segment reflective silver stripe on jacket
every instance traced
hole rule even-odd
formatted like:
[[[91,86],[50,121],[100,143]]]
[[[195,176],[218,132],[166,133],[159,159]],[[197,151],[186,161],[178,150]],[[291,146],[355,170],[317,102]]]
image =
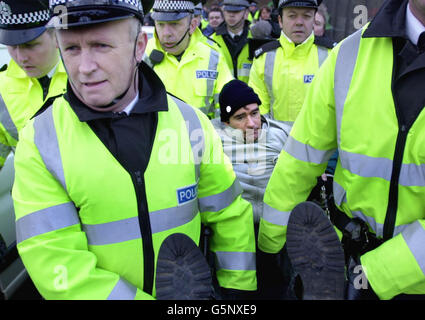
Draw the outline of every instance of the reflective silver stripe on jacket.
[[[266,85],[270,100],[270,118],[274,120],[273,107],[275,99],[273,92],[273,74],[276,55],[276,50],[272,50],[274,51],[267,52],[266,55],[265,61],[264,80]]]
[[[328,49],[324,47],[320,46],[317,46],[318,51],[318,55],[319,67],[321,66],[328,56]]]
[[[213,195],[201,198],[198,198],[199,202],[200,212],[217,212],[229,206],[243,191],[238,180],[236,178],[233,183],[229,188],[222,192],[218,194]]]
[[[286,211],[280,211],[271,207],[268,204],[264,203],[263,210],[263,216],[262,218],[266,221],[273,224],[281,226],[286,226],[288,225],[289,217],[291,212]]]
[[[372,229],[378,237],[383,237],[383,230],[384,224],[378,222],[372,217],[368,216],[362,212],[358,210],[352,210],[351,213],[353,217],[358,218],[366,222]],[[343,203],[347,203],[346,192],[343,187],[334,180],[333,183],[333,188],[335,203],[340,207]],[[394,235],[398,234],[404,231],[409,225],[400,225],[395,227]]]
[[[249,77],[250,75],[250,68],[242,68],[237,70],[238,74],[237,73],[238,77],[238,78],[243,77]]]
[[[107,299],[108,300],[134,300],[137,292],[137,288],[124,279],[120,278],[111,292]]]
[[[357,59],[362,33],[362,28],[344,40],[342,43],[339,50],[336,62],[334,76],[334,91],[335,101],[338,147],[340,144],[340,135],[343,110],[348,93]]]
[[[270,99],[270,118],[274,120],[273,107],[275,99],[273,92],[273,79],[274,67],[276,56],[276,50],[271,51],[266,53],[265,63],[264,79],[266,86]],[[319,67],[321,66],[328,56],[328,51],[325,47],[317,46]]]
[[[54,206],[34,212],[20,218],[16,222],[16,232],[17,244],[27,239],[43,234],[75,225],[80,223],[77,211],[73,203],[71,202],[66,203]]]
[[[293,157],[301,161],[318,164],[326,163],[331,157],[336,150],[337,149],[327,150],[319,150],[298,141],[291,136],[289,136],[283,149]]]
[[[16,140],[18,140],[18,131],[16,126],[11,118],[10,114],[3,99],[1,95],[0,96],[0,121],[4,127],[11,137],[12,137]]]
[[[415,221],[407,227],[405,229],[402,233],[402,235],[406,243],[416,260],[420,268],[425,276],[425,252],[424,248],[425,238],[425,231],[421,223],[417,221]]]
[[[215,103],[214,98],[214,87],[217,80],[218,79],[208,79],[210,78],[206,79],[207,83],[207,89],[205,99],[205,104],[206,110],[208,110],[206,114],[210,112],[214,112]],[[210,49],[210,55],[208,69],[210,71],[217,71],[219,59],[219,53],[213,49]],[[210,101],[211,97],[213,100],[212,104]]]
[[[89,245],[108,245],[137,239],[141,239],[140,227],[138,217],[134,217],[100,224],[83,224],[82,228],[87,237]],[[161,210],[149,212],[150,221],[152,233],[153,234],[181,226],[193,220],[199,211],[197,201],[192,201],[178,207],[168,208]]]
[[[236,270],[242,270],[247,271],[252,270],[256,271],[256,266],[255,253],[251,252],[215,252],[215,256],[217,269]]]
[[[34,142],[47,169],[61,184],[65,191],[67,190],[65,180],[64,173],[58,140],[53,117],[53,107],[51,106],[34,119]]]
[[[176,98],[172,97],[173,101],[176,103],[182,114],[185,121],[188,132],[189,139],[191,144],[195,167],[196,181],[198,182],[200,175],[200,166],[203,156],[205,145],[205,141],[203,129],[200,121],[196,112],[193,108],[182,101]]]

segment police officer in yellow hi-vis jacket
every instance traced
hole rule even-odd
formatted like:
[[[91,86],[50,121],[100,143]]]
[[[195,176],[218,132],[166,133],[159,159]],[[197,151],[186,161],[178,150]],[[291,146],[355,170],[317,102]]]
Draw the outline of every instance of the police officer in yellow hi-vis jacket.
[[[334,177],[333,189],[336,208],[330,210],[330,218],[339,231],[346,257],[348,284],[345,295],[347,299],[395,299],[425,297],[425,156],[424,148],[425,136],[424,91],[425,59],[425,0],[387,0],[371,22],[344,40],[332,51],[314,79],[303,106],[274,170],[264,196],[266,210],[260,223],[259,248],[270,253],[277,252],[286,242],[291,262],[302,280],[305,295],[311,298],[344,298],[344,265],[338,238],[325,214],[316,206],[305,201],[318,176],[322,173],[331,155],[338,148],[339,157]]]
[[[247,19],[249,11],[248,8],[250,3],[246,0],[224,0],[222,3],[223,12],[225,23],[221,24],[215,31],[215,33],[210,37],[218,43],[227,63],[235,78],[248,83],[252,61],[249,50],[249,38],[252,38],[250,28],[249,29],[250,23]]]
[[[278,120],[292,126],[302,106],[307,91],[320,66],[327,57],[329,49],[314,36],[313,29],[314,19],[320,0],[305,0],[301,1],[291,0],[280,0],[278,6],[279,14],[278,18],[282,31],[279,39],[268,43],[256,51],[255,57],[250,76],[249,84],[259,96],[263,103],[260,107],[261,114],[267,115],[272,119]]]
[[[232,75],[223,57],[220,53],[217,46],[212,41],[211,46],[205,43],[207,39],[197,26],[198,20],[193,17],[196,0],[192,1],[184,0],[155,0],[153,7],[152,17],[155,22],[155,33],[153,38],[149,40],[144,60],[152,67],[164,83],[167,91],[191,105],[200,109],[212,119],[218,112],[218,96],[223,86],[233,79]]]
[[[18,139],[18,133],[26,123],[43,105],[49,99],[64,93],[66,84],[66,73],[60,61],[54,33],[46,30],[45,26],[49,19],[48,0],[40,1],[24,0],[20,1],[4,0],[0,2],[0,43],[7,46],[8,51],[12,59],[8,65],[4,65],[0,72],[0,168],[3,166],[5,159],[11,150],[16,146]]]
[[[251,205],[241,198],[241,190],[229,161],[223,154],[220,141],[208,119],[202,112],[167,94],[158,76],[142,60],[148,37],[141,29],[141,20],[150,7],[135,0],[112,1],[86,0],[53,0],[50,4],[53,12],[63,12],[52,19],[50,25],[55,26],[59,49],[69,77],[66,94],[28,123],[21,133],[15,160],[16,173],[13,194],[16,216],[18,251],[35,285],[45,299],[101,299],[208,298],[210,294],[209,268],[196,245],[200,242],[201,222],[211,227],[210,249],[214,255],[217,280],[222,292],[235,296],[256,290],[255,244]],[[63,10],[54,10],[59,5]]]

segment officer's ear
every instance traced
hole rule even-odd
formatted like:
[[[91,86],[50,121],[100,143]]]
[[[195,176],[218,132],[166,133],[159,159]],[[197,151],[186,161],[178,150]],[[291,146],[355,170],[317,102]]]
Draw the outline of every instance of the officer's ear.
[[[147,40],[147,35],[144,31],[140,31],[137,37],[135,51],[135,57],[137,62],[140,63],[142,60],[146,49],[148,38]]]
[[[278,15],[278,22],[281,29],[283,30],[283,24],[282,20],[283,14],[283,9],[281,13],[281,14]]]
[[[192,14],[190,17],[191,21],[190,19],[189,32],[191,36],[196,29],[198,25],[198,21],[197,20]]]

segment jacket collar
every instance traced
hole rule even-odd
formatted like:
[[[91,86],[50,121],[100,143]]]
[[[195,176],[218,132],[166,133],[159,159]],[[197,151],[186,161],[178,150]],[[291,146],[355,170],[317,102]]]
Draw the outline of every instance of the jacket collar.
[[[216,32],[217,35],[226,35],[226,34],[230,36],[227,30],[227,27],[225,22],[224,22],[219,26],[217,27]],[[243,32],[242,34],[244,34],[246,31],[246,34],[249,34],[249,30],[250,22],[246,20],[245,21]]]
[[[20,68],[18,64],[12,59],[11,59],[8,65],[8,67],[6,71],[6,75],[9,77],[14,78],[28,78],[30,79],[22,68]],[[66,71],[60,58],[58,63],[55,67],[56,69],[52,77],[57,74],[62,73],[66,73]],[[32,79],[36,80],[36,77]]]
[[[137,101],[130,114],[141,114],[162,111],[168,111],[168,106],[166,90],[164,85],[155,72],[142,61],[139,67],[139,100]],[[111,118],[115,115],[111,112],[98,112],[84,105],[84,103],[79,100],[73,92],[68,81],[67,87],[67,91],[64,96],[78,117],[81,122],[86,122],[91,120]]]
[[[380,37],[388,37],[393,38],[397,37],[406,38],[406,11],[408,0],[387,0],[382,6],[368,27],[363,34],[363,38]]]
[[[314,35],[312,31],[312,33],[304,42],[296,46],[294,42],[287,37],[282,31],[279,40],[281,46],[282,46],[284,53],[285,56],[290,56],[293,54],[303,54],[309,51],[313,45],[314,43]]]

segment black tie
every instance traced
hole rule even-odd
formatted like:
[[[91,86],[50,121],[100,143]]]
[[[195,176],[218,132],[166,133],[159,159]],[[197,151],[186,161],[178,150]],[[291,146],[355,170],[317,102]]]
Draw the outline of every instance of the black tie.
[[[425,32],[422,32],[419,37],[418,43],[417,46],[420,53],[425,52]]]
[[[40,82],[43,92],[43,101],[46,98],[49,90],[49,87],[51,79],[46,75],[41,78],[38,79],[39,83]]]

